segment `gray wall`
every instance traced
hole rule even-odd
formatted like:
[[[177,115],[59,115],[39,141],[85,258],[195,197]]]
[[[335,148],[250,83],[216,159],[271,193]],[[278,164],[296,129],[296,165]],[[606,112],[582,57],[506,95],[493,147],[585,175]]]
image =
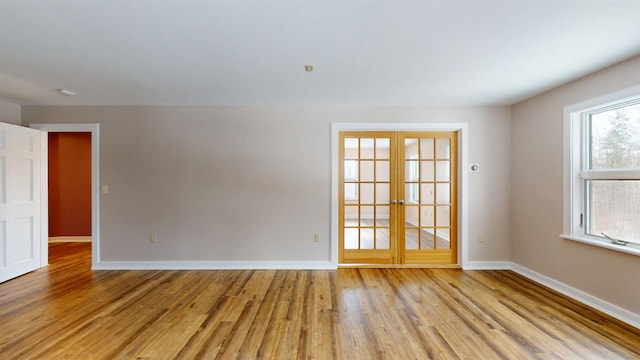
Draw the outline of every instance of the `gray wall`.
[[[22,123],[100,123],[100,183],[109,186],[110,193],[101,197],[101,261],[227,260],[252,261],[330,261],[331,147],[331,122],[467,122],[469,126],[469,162],[481,164],[481,172],[469,174],[469,240],[469,260],[474,261],[510,261],[510,207],[511,203],[510,176],[511,127],[509,107],[463,107],[441,108],[403,107],[180,107],[168,106],[48,107],[27,106],[22,109]],[[149,233],[158,233],[158,243],[147,243]],[[322,243],[313,242],[313,233],[321,234]],[[476,242],[479,233],[485,234],[485,243]]]
[[[640,315],[640,288],[637,283],[640,272],[640,257],[558,238],[563,229],[563,114],[564,107],[640,84],[640,56],[523,102],[512,107],[512,236],[512,261],[518,264]]]
[[[0,100],[0,122],[3,122],[20,125],[21,121],[21,105]]]

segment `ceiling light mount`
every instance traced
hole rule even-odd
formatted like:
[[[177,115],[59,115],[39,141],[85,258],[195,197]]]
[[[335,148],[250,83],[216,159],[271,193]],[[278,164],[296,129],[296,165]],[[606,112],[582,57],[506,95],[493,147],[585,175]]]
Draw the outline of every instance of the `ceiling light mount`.
[[[61,88],[56,90],[58,91],[57,92],[66,96],[73,96],[77,95],[77,92],[72,90]]]

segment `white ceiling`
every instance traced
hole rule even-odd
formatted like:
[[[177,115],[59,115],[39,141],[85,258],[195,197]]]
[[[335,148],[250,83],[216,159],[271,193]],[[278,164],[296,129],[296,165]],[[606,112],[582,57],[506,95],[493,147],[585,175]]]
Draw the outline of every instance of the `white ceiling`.
[[[417,1],[383,0],[318,1],[306,0],[259,1],[167,0],[143,1],[103,0],[0,0],[0,98],[14,103],[44,105],[140,105],[144,104],[261,105],[498,105],[511,104],[594,71],[640,54],[640,0],[429,0]],[[59,87],[79,92],[74,98],[56,93]],[[313,74],[303,71],[307,63],[315,66]]]

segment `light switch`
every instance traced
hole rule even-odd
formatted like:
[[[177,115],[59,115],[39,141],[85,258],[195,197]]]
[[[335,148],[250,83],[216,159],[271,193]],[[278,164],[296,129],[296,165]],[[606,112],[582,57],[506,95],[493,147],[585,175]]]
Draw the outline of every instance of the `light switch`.
[[[108,194],[109,192],[109,190],[108,185],[102,185],[101,190],[102,194]]]

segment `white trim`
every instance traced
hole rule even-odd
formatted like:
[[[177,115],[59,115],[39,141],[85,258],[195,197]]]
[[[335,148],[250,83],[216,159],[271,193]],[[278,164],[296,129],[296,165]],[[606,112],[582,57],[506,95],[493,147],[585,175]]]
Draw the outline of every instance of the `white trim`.
[[[609,249],[635,254],[633,251],[629,252],[627,248],[619,246],[612,246],[605,241],[601,241],[585,238],[583,230],[580,226],[580,214],[582,207],[582,186],[573,186],[577,184],[582,184],[581,176],[591,179],[606,179],[610,175],[614,173],[623,177],[631,177],[638,176],[637,171],[615,170],[610,170],[603,172],[591,170],[582,172],[583,153],[580,149],[582,141],[581,126],[582,118],[579,114],[598,108],[606,106],[614,102],[623,102],[638,96],[640,92],[640,84],[628,88],[565,107],[563,113],[563,233],[559,237]]]
[[[93,270],[259,270],[263,269],[288,270],[333,270],[337,269],[337,265],[327,261],[253,261],[154,261],[104,261],[93,265]]]
[[[623,102],[636,96],[640,91],[640,84],[634,86],[601,96],[587,100],[581,102],[576,104],[570,105],[565,107],[565,114],[578,111],[587,111],[591,110],[596,107],[603,107],[612,102]]]
[[[91,236],[59,236],[55,237],[49,237],[48,240],[49,243],[73,242],[91,242],[92,240]]]
[[[91,132],[91,145],[92,189],[92,236],[92,269],[100,262],[100,203],[99,150],[99,124],[85,124],[81,123],[75,124],[60,124],[32,123],[30,127],[46,132]],[[42,235],[43,243],[48,243],[48,222]],[[48,198],[48,181],[42,183],[42,191]],[[48,161],[42,161],[44,174],[48,174]],[[48,205],[43,207],[43,218],[48,219]],[[48,148],[48,139],[45,135],[46,142],[44,147]]]
[[[634,313],[596,297],[558,281],[517,264],[512,264],[512,271],[513,271],[525,277],[550,288],[578,301],[586,305],[594,308],[602,312],[628,324],[636,328],[640,329],[640,315]]]
[[[630,244],[626,245],[619,245],[608,242],[598,238],[591,238],[584,236],[567,235],[561,234],[560,238],[574,241],[595,246],[612,250],[629,254],[633,255],[640,256],[640,248],[638,248],[638,245]]]
[[[459,136],[458,141],[458,172],[459,176],[458,199],[459,204],[458,223],[458,263],[464,268],[469,261],[468,256],[468,190],[468,134],[469,130],[468,123],[426,123],[331,123],[332,141],[331,153],[332,159],[331,216],[331,263],[337,267],[338,261],[338,178],[338,161],[339,131],[457,131]]]
[[[48,260],[48,224],[49,226],[48,217],[48,177],[48,137],[45,132],[41,132],[40,151],[41,151],[40,168],[40,197],[41,195],[40,204],[41,207],[40,212],[41,223],[40,234],[40,267],[44,267],[49,265]]]
[[[464,267],[463,265],[463,270],[511,270],[512,266],[512,263],[508,261],[468,261]]]
[[[636,180],[640,179],[640,170],[630,169],[618,169],[614,170],[583,170],[580,174],[580,178],[587,180],[618,180],[622,179],[631,180]]]

